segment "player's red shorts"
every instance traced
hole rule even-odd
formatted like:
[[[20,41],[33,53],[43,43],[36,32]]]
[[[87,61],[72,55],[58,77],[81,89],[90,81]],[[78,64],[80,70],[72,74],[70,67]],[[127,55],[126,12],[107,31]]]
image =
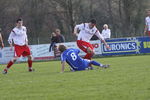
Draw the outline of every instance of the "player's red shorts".
[[[148,35],[150,38],[150,31],[148,31]]]
[[[16,45],[14,45],[15,54],[15,58],[17,56],[18,57],[23,56],[24,57],[30,55],[31,55],[31,53],[29,47],[26,45],[22,46]]]
[[[90,47],[90,49],[94,50],[94,47],[92,46],[93,45],[88,42],[80,40],[77,40],[77,44],[80,49],[87,53],[88,53],[87,50],[88,47]]]

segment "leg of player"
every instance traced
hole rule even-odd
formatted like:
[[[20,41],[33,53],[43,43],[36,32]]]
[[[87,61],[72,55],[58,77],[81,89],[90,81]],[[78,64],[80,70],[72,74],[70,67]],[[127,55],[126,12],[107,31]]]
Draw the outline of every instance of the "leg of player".
[[[98,62],[94,61],[90,61],[90,64],[104,68],[107,68],[111,65],[108,64],[104,65]]]
[[[84,57],[84,59],[89,59],[90,60],[94,54],[93,48],[92,50],[89,46],[87,49],[87,53]]]
[[[80,49],[86,53],[86,56],[85,54],[84,59],[89,59],[90,60],[94,54],[94,50],[93,52],[94,47],[89,43],[81,40],[77,40],[77,44]]]
[[[150,38],[150,31],[148,31],[148,35]]]
[[[32,56],[30,55],[26,57],[28,57],[28,64],[29,72],[33,72],[35,70],[33,69],[32,68]]]
[[[7,74],[9,68],[15,63],[18,58],[17,56],[15,57],[10,61],[9,62],[6,67],[3,71],[2,73],[5,74]]]
[[[93,48],[92,50],[90,47],[87,47],[87,53],[84,57],[84,59],[89,59],[90,60],[94,54]]]

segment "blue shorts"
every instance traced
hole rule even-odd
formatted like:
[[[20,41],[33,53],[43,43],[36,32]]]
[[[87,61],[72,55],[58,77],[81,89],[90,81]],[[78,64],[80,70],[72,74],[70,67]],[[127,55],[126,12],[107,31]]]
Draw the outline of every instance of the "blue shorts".
[[[76,71],[86,70],[89,66],[90,62],[91,61],[87,59],[83,59],[83,61],[82,65],[77,68],[79,69],[73,69]]]

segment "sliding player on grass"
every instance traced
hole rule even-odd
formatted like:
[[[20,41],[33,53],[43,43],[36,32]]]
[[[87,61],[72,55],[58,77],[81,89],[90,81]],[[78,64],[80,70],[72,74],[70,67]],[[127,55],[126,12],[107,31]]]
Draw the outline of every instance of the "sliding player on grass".
[[[84,59],[82,58],[78,55],[80,51],[78,50],[80,49],[74,49],[72,48],[68,49],[63,45],[59,45],[59,46],[58,48],[61,53],[61,65],[62,67],[61,72],[64,72],[65,66],[66,61],[70,66],[70,69],[73,71],[79,71],[89,69],[93,68],[92,67],[91,65],[99,66],[100,67],[107,68],[110,66],[108,65],[104,65],[95,61],[91,60]]]
[[[107,49],[110,49],[109,45],[107,45],[107,44],[97,28],[96,27],[96,21],[97,20],[93,19],[88,23],[83,23],[75,26],[74,30],[74,34],[78,36],[77,40],[77,44],[80,49],[86,53],[87,53],[84,58],[87,59],[91,59],[94,54],[94,47],[89,42],[93,35],[95,35],[103,42]]]

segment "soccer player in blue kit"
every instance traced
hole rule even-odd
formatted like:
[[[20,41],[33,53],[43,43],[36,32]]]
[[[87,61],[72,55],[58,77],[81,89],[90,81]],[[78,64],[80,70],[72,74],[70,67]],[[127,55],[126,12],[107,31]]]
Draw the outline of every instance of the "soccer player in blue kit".
[[[80,51],[81,50],[70,48],[71,49],[67,49],[64,45],[59,45],[59,46],[58,48],[61,53],[61,63],[62,67],[61,72],[64,72],[65,66],[66,61],[70,66],[71,71],[80,71],[88,69],[90,69],[93,67],[90,65],[100,66],[98,67],[107,68],[110,66],[108,65],[104,65],[95,61],[91,60],[84,59],[82,58],[78,55]]]

